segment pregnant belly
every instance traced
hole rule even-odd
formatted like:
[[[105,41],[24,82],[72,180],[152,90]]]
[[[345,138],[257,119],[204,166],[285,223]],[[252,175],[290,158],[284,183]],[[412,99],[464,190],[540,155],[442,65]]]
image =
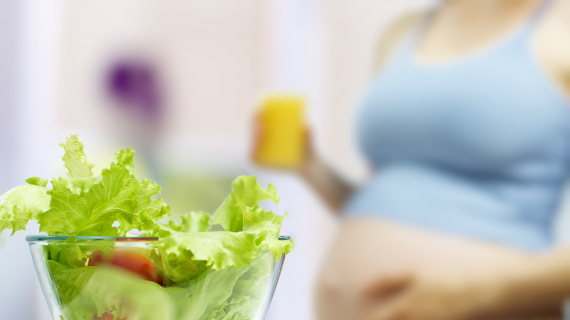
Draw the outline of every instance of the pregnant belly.
[[[337,235],[330,248],[330,252],[325,260],[317,288],[317,311],[319,319],[336,320],[358,319],[369,307],[362,302],[362,290],[370,282],[392,274],[417,270],[449,273],[463,271],[468,268],[488,268],[495,264],[512,263],[518,260],[522,262],[529,258],[530,254],[507,247],[456,237],[451,237],[376,219],[353,218],[343,222]]]

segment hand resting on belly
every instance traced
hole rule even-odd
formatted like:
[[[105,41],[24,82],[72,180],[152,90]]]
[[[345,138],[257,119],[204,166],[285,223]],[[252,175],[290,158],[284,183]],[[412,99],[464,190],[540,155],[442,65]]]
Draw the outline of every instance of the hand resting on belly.
[[[381,281],[382,277],[390,278],[394,275],[403,273],[466,274],[468,270],[491,268],[505,264],[524,263],[533,258],[532,254],[512,248],[475,240],[441,234],[377,219],[352,218],[343,222],[335,239],[330,246],[328,255],[324,262],[317,289],[317,311],[319,319],[334,320],[359,319],[371,309],[377,301],[371,301],[364,298],[364,289],[374,282]]]

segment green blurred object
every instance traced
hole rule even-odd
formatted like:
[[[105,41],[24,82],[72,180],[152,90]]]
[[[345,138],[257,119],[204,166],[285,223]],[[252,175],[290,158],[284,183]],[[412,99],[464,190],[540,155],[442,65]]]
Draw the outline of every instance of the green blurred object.
[[[163,197],[167,203],[169,203],[173,209],[171,219],[188,212],[195,211],[214,212],[220,205],[232,190],[231,184],[235,177],[232,175],[211,175],[206,173],[190,172],[166,172],[163,177],[161,184],[163,188]]]

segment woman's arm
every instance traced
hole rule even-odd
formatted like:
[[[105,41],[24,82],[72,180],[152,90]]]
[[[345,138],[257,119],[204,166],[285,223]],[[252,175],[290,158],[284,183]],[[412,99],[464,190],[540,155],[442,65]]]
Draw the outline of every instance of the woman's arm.
[[[354,190],[354,186],[352,186],[319,157],[315,153],[312,148],[308,148],[305,159],[299,169],[299,173],[303,178],[318,194],[333,211],[337,213],[341,211],[342,208]]]
[[[307,153],[308,155],[300,171],[301,176],[311,185],[328,205],[338,213],[350,195],[354,191],[354,187],[349,184],[332,169],[319,157],[314,152],[312,148]],[[400,46],[402,41],[411,30],[415,26],[425,13],[423,12],[413,12],[403,16],[390,25],[382,35],[376,47],[373,64],[373,73],[377,73],[381,71],[396,49]]]
[[[319,157],[315,153],[311,139],[309,134],[305,134],[304,141],[305,148],[304,157],[301,161],[301,164],[297,167],[288,169],[298,174],[310,185],[334,212],[340,212],[340,210],[350,195],[353,191],[353,187],[332,169]],[[263,124],[257,116],[254,120],[254,128],[253,145],[251,157],[252,161],[259,164],[258,158],[260,150],[260,142],[265,132]]]
[[[570,296],[570,247],[564,247],[532,260],[527,265],[506,267],[495,273],[491,273],[479,288],[478,293],[482,297],[487,286],[492,289],[492,294],[482,306],[482,311],[497,317],[504,315],[524,315],[529,313],[547,316],[552,315],[560,315],[563,301]]]
[[[346,201],[352,193],[354,188],[319,157],[315,153],[311,139],[309,134],[305,134],[304,141],[305,148],[304,157],[298,167],[289,169],[301,176],[317,193],[334,212],[339,212]],[[252,158],[253,162],[259,163],[258,159],[260,142],[265,132],[262,121],[261,123],[258,116],[254,121],[254,138],[252,154]]]
[[[308,155],[300,171],[301,176],[310,184],[325,201],[329,206],[338,213],[350,195],[354,191],[354,187],[349,184],[332,169],[310,148],[307,153]],[[379,40],[375,52],[373,64],[373,73],[377,73],[381,71],[394,52],[396,48],[400,46],[402,41],[410,31],[418,22],[424,14],[423,12],[412,12],[400,18],[390,25],[382,35]]]
[[[306,156],[301,166],[296,169],[301,176],[335,212],[339,212],[347,200],[354,190],[354,187],[344,179],[321,158],[316,154],[312,146],[309,135],[306,139],[307,150]],[[374,57],[373,72],[376,73],[380,71],[391,57],[396,49],[400,46],[402,41],[423,16],[424,12],[412,12],[400,18],[390,25],[382,35],[378,43]],[[260,122],[256,121],[255,126],[253,156],[253,160],[256,161],[256,155],[258,151],[258,143],[260,138],[263,134],[263,129]]]
[[[499,266],[491,266],[486,270],[459,271],[453,274],[424,273],[399,275],[373,283],[365,293],[368,299],[377,300],[376,307],[367,314],[365,320],[420,319],[460,320],[475,319],[533,319],[553,317],[560,317],[563,301],[570,296],[570,247],[565,247],[542,256],[521,260],[516,263]]]

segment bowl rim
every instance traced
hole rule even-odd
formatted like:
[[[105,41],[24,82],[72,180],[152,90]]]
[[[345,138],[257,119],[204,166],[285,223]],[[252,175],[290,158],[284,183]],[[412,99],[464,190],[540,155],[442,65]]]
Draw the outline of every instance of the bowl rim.
[[[155,241],[159,240],[159,237],[123,237],[101,236],[75,236],[76,240],[110,240],[133,241]],[[60,236],[38,235],[30,235],[25,238],[27,242],[55,241],[63,241],[67,240],[70,236]],[[278,240],[283,241],[291,240],[291,236],[280,236]]]

